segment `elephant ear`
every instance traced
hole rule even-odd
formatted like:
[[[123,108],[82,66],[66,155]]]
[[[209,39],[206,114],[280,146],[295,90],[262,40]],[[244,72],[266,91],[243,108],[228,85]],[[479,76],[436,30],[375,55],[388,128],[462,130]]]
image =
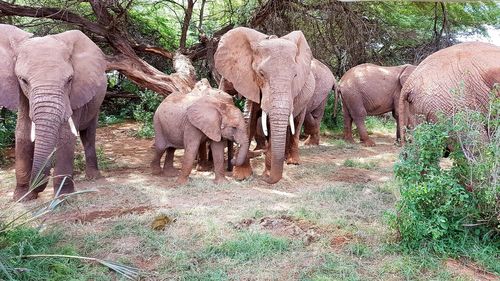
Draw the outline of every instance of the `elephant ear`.
[[[257,76],[252,67],[253,57],[254,53],[252,49],[252,45],[262,40],[266,39],[267,35],[245,27],[238,27],[228,32],[222,36],[216,52],[214,56],[215,66],[218,72],[226,79],[233,84],[235,90],[246,98],[258,103],[260,102],[260,88]]]
[[[15,65],[15,58],[16,54],[15,50],[19,44],[33,35],[14,26],[2,24],[0,24],[0,43],[0,107],[3,106],[9,109],[13,110],[17,109],[19,99],[20,89],[17,78],[14,71]]]
[[[208,97],[204,97],[199,99],[188,107],[187,112],[188,119],[191,124],[200,130],[209,138],[214,141],[219,142],[221,139],[221,117],[212,98]]]
[[[410,75],[416,68],[416,66],[408,64],[403,66],[403,69],[399,76],[399,79],[401,87],[403,87],[404,84]]]
[[[311,50],[304,35],[301,31],[294,31],[280,38],[291,41],[296,44],[298,50],[296,55],[295,60],[297,64],[297,76],[293,82],[293,89],[296,89],[296,93],[300,92],[305,83],[308,78],[311,71],[311,63],[313,58]]]
[[[81,107],[87,103],[100,93],[105,93],[107,85],[106,68],[106,62],[104,54],[98,46],[83,33],[77,30],[73,30],[58,34],[53,36],[57,39],[64,42],[71,49],[71,55],[70,59],[73,67],[74,73],[70,98],[71,108],[74,110]]]

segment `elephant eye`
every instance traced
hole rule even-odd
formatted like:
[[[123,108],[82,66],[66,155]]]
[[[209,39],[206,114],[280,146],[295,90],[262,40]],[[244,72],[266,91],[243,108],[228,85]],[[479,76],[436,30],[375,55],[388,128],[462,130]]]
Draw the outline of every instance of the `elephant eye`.
[[[26,78],[22,77],[18,77],[18,78],[24,85],[28,85],[28,82]]]
[[[73,78],[73,76],[70,76],[67,80],[67,84],[70,84],[72,82]]]

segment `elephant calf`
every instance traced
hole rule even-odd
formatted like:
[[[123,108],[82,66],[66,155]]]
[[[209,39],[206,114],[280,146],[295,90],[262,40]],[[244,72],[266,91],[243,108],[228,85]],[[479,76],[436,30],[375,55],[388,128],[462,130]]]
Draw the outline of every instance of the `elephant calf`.
[[[361,142],[366,146],[375,146],[375,144],[368,136],[364,121],[367,115],[380,115],[388,112],[392,112],[393,116],[397,121],[397,133],[396,138],[400,140],[398,114],[398,105],[401,90],[408,76],[414,71],[416,67],[408,64],[399,66],[389,67],[384,67],[372,64],[362,64],[352,68],[344,74],[339,83],[340,91],[343,103],[344,129],[344,139],[350,142],[354,142],[352,135],[352,122],[354,121],[359,131]]]
[[[227,181],[224,175],[224,155],[225,139],[237,142],[240,146],[238,157],[232,160],[234,165],[242,165],[246,157],[249,145],[248,135],[242,113],[233,103],[232,98],[227,93],[204,86],[199,87],[203,82],[199,82],[193,91],[188,94],[174,93],[167,97],[160,105],[154,114],[155,144],[155,153],[151,165],[153,174],[157,175],[162,174],[166,176],[177,176],[178,172],[173,166],[173,162],[175,149],[185,148],[181,172],[177,180],[179,184],[186,183],[201,143],[209,140],[214,163],[215,179],[216,184]],[[166,150],[166,155],[163,169],[160,168],[160,159]]]

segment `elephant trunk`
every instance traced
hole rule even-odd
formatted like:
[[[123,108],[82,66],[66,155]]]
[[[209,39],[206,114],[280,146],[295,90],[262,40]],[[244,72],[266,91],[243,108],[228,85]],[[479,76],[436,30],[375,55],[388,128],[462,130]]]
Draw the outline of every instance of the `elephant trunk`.
[[[233,165],[238,166],[239,166],[243,165],[246,159],[249,148],[249,143],[250,145],[249,139],[246,133],[246,129],[247,128],[243,127],[242,132],[235,137],[235,141],[240,145],[237,157],[235,157],[232,161]]]
[[[285,156],[285,150],[287,130],[289,122],[290,110],[291,106],[281,103],[279,108],[274,108],[269,114],[271,129],[270,127],[271,134],[270,139],[271,137],[271,163],[270,174],[268,182],[272,184],[278,182],[282,178],[283,168]]]
[[[36,126],[34,131],[32,127],[32,138],[34,138],[34,150],[32,171],[30,183],[34,185],[34,180],[39,181],[49,175],[51,165],[49,157],[53,152],[57,144],[60,129],[63,122],[65,114],[64,109],[64,103],[61,95],[50,93],[51,94],[37,92],[32,95],[30,108],[31,110],[32,126]]]

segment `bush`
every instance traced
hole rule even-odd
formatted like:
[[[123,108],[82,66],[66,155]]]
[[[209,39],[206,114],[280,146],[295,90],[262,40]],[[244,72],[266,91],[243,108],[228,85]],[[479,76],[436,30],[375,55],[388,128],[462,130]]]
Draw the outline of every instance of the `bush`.
[[[143,124],[137,134],[138,137],[147,138],[151,138],[154,136],[153,119],[154,114],[157,108],[161,104],[162,100],[159,95],[149,90],[139,91],[138,94],[141,98],[141,102],[134,108],[133,115],[135,120],[139,121]]]
[[[400,182],[401,198],[397,206],[397,215],[393,217],[392,224],[400,234],[403,247],[410,249],[429,246],[438,251],[465,254],[464,241],[476,242],[495,247],[500,251],[500,244],[491,242],[500,237],[500,188],[498,182],[500,151],[500,135],[498,115],[500,111],[500,98],[493,97],[489,114],[486,118],[477,112],[469,111],[458,112],[453,118],[442,118],[435,124],[424,123],[416,127],[413,133],[412,142],[407,144],[401,152],[399,161],[395,166],[395,176]],[[450,157],[453,165],[447,169],[439,166],[446,146],[453,148]]]
[[[321,124],[321,131],[329,130],[335,132],[341,132],[343,128],[343,120],[342,105],[340,93],[337,102],[337,113],[335,118],[333,117],[335,101],[333,92],[330,92],[328,96],[327,105],[326,103],[324,115]]]
[[[0,166],[5,165],[7,161],[5,155],[5,149],[14,145],[15,137],[15,131],[17,116],[16,112],[9,111],[3,108],[0,111]]]

